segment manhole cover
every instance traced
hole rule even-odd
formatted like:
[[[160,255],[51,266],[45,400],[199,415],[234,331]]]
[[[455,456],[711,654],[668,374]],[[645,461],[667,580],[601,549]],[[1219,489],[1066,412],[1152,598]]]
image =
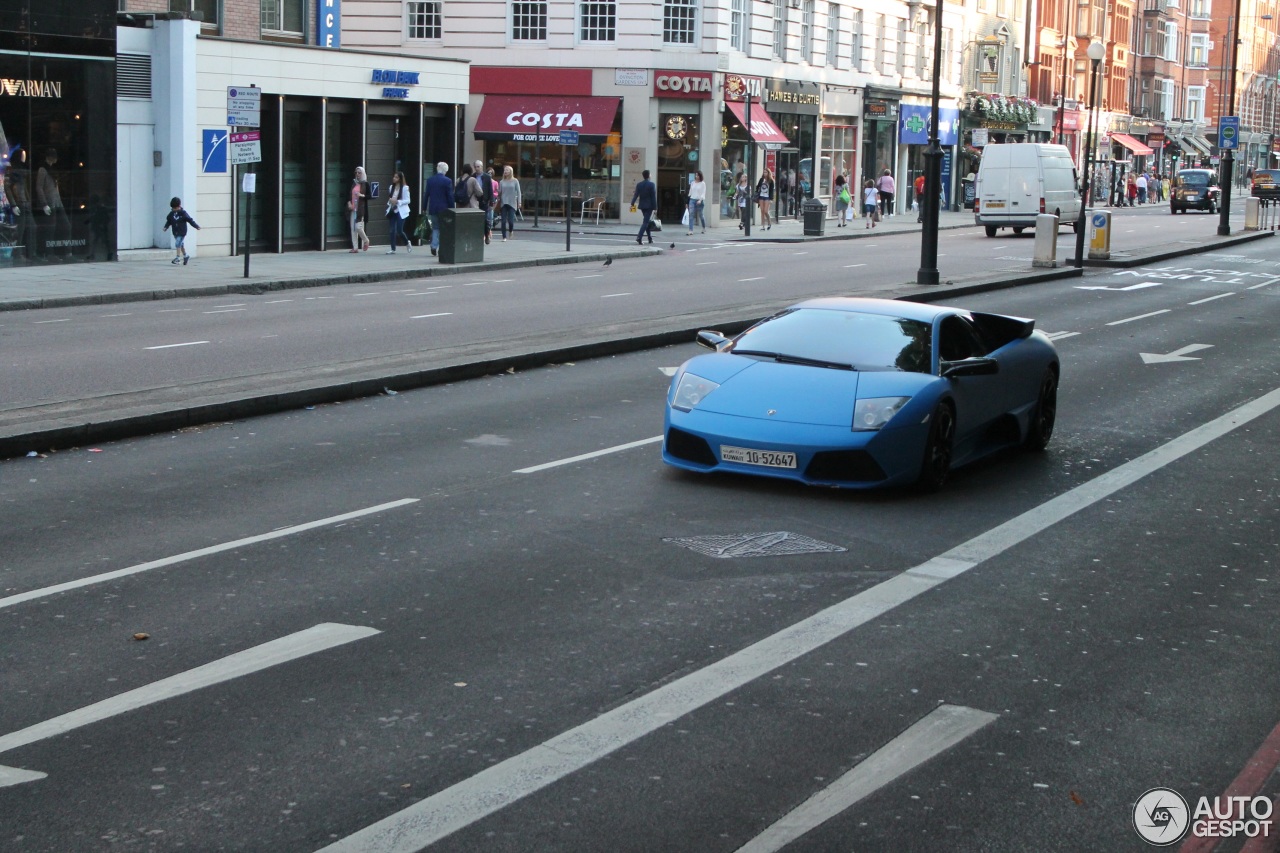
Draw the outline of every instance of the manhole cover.
[[[784,531],[729,535],[716,535],[682,538],[663,538],[664,542],[683,547],[713,558],[780,556],[808,553],[843,552],[848,549],[805,536]]]

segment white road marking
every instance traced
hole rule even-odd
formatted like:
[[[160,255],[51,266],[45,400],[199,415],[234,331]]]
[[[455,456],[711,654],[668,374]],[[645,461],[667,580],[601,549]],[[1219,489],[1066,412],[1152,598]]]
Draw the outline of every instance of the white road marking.
[[[1123,324],[1160,315],[1164,313],[1169,313],[1172,309],[1162,309],[1157,311],[1144,314],[1128,318],[1118,321],[1111,322],[1106,324],[1107,326],[1111,326]]]
[[[805,255],[809,253],[806,251],[796,251],[798,252],[793,252],[793,255]]]
[[[304,532],[309,530],[340,523],[361,517],[418,502],[417,498],[406,498],[269,532],[195,550],[112,571],[14,595],[0,599],[0,610],[18,604],[93,585],[231,550]]]
[[[658,442],[662,441],[662,435],[615,446],[564,459],[516,470],[512,473],[523,474],[534,473],[552,468],[570,464]]]
[[[1055,341],[1079,335],[1081,332],[1055,332],[1051,333],[1046,333],[1046,337]]]
[[[211,306],[216,309],[237,308],[244,307],[247,303],[236,303],[234,304],[229,304],[225,305]]]
[[[866,266],[866,263],[859,263],[857,264],[853,264],[847,265],[843,268],[853,268]]]
[[[64,318],[60,319],[48,320],[32,321],[36,324],[43,324],[56,323],[67,322],[72,318]]]
[[[277,304],[288,303],[294,301],[291,299],[284,299],[280,300],[274,300],[265,302],[264,304]]]
[[[493,283],[509,283],[515,281],[514,279],[503,279],[499,280],[493,280]],[[444,285],[444,287],[448,287],[448,285]]]
[[[573,277],[576,279],[585,279],[597,277],[602,277],[602,274],[593,274],[578,276]]]
[[[662,374],[668,377],[673,377],[679,369],[678,367],[662,367],[658,369]]]
[[[854,767],[825,789],[814,795],[739,849],[736,853],[774,853],[930,759],[951,748],[997,719],[998,715],[966,707],[943,704]]]
[[[718,264],[718,262],[716,261],[708,261],[706,262],[699,262],[695,265],[707,265]]]
[[[759,280],[761,280],[765,277],[754,277],[739,279],[738,282],[745,282]]]
[[[620,293],[602,295],[600,298],[611,298],[629,296],[634,294],[628,292]]]
[[[132,316],[132,312],[127,313],[116,314],[106,315],[101,315],[105,318],[110,318],[121,317]]]
[[[194,310],[190,308],[181,308],[179,309],[158,309],[156,313],[165,313],[188,312]]]
[[[0,737],[0,753],[33,743],[152,704],[239,677],[246,676],[262,670],[380,633],[377,629],[333,623],[322,623],[311,628],[256,646],[184,672],[146,685]],[[17,771],[29,777],[13,779],[11,774],[0,773],[0,787],[45,776],[34,771]]]
[[[1003,552],[1280,406],[1280,390],[1276,389],[1007,521],[915,567],[817,613],[708,666],[677,679],[524,752],[519,753],[328,846],[322,853],[406,853],[417,851],[581,769],[774,670],[805,655]]]
[[[1189,305],[1194,306],[1230,296],[1237,295],[1233,292],[1229,292],[1210,297],[1187,303]]]
[[[1280,280],[1280,277],[1277,277],[1270,280],[1257,285],[1254,285],[1247,288],[1249,290],[1257,289],[1268,286],[1275,283]]]
[[[1114,292],[1131,291],[1153,287],[1161,286],[1161,282],[1142,282],[1127,286],[1115,288],[1106,286],[1076,286],[1075,289],[1098,291],[1110,291]]]
[[[368,292],[362,293],[353,294],[353,296],[359,297],[377,295],[381,295],[382,292]]]
[[[195,341],[193,342],[189,342],[166,345],[161,345],[146,347],[147,350],[157,350],[198,345],[211,343],[208,341]]]
[[[1162,363],[1199,360],[1199,357],[1188,357],[1189,353],[1214,347],[1213,345],[1191,344],[1166,354],[1139,353],[1144,364]]]
[[[230,308],[228,309],[222,309],[212,310],[201,312],[205,314],[230,313],[245,311],[245,308]]]
[[[436,313],[424,315],[417,315],[410,318],[412,319],[421,319],[438,317],[445,316],[451,316],[453,312],[443,312],[441,313]]]

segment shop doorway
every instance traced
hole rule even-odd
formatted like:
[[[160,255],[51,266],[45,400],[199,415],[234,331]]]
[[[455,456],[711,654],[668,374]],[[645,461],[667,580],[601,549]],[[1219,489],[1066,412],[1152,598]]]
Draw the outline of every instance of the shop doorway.
[[[678,224],[681,220],[685,208],[688,186],[692,174],[703,166],[698,161],[700,130],[697,115],[670,113],[660,115],[658,134],[658,173],[656,182],[658,194],[658,218],[664,222]]]

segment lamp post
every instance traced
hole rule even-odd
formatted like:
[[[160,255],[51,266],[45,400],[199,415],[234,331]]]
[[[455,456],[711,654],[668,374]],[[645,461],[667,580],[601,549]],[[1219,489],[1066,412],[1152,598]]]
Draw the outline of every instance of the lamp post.
[[[939,285],[939,271],[937,267],[938,234],[941,191],[941,164],[943,157],[939,134],[940,110],[940,84],[943,58],[942,41],[942,29],[944,5],[943,0],[935,0],[931,116],[928,147],[924,155],[926,159],[921,257],[920,267],[917,273],[917,285]]]
[[[1071,42],[1070,34],[1064,33],[1062,47],[1062,69],[1058,115],[1058,144],[1065,144],[1065,104],[1067,75],[1069,60],[1067,49]]]
[[[1219,236],[1230,236],[1230,207],[1234,165],[1234,148],[1222,149],[1222,116],[1227,113],[1234,115],[1236,99],[1236,84],[1239,36],[1240,0],[1235,0],[1235,10],[1231,26],[1230,75],[1228,100],[1224,113],[1219,115],[1219,127],[1218,138],[1219,150],[1222,156],[1222,176],[1220,181],[1222,194],[1220,216],[1217,232]]]
[[[1076,226],[1076,246],[1074,264],[1075,268],[1083,268],[1083,260],[1086,224],[1086,204],[1091,201],[1092,173],[1096,145],[1094,141],[1095,115],[1097,107],[1097,81],[1100,63],[1105,54],[1105,46],[1099,41],[1093,40],[1087,48],[1087,54],[1091,64],[1089,99],[1089,116],[1086,137],[1086,150],[1084,180],[1081,189],[1081,203]]]

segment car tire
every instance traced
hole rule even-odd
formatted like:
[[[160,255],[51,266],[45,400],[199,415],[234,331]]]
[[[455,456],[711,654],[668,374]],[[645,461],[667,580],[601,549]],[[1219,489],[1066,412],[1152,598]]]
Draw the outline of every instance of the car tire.
[[[1024,445],[1027,450],[1038,452],[1045,450],[1052,436],[1056,420],[1058,379],[1057,373],[1050,367],[1045,372],[1040,383],[1036,404],[1031,413]]]
[[[990,238],[994,238],[997,234],[997,227],[992,225],[985,226],[985,235]]]
[[[1025,229],[1021,227],[1016,226],[1011,229],[1015,235],[1021,235]]]
[[[930,424],[919,475],[916,484],[918,490],[925,493],[937,492],[945,484],[949,476],[952,458],[955,434],[955,414],[949,402],[940,402],[930,419]]]

